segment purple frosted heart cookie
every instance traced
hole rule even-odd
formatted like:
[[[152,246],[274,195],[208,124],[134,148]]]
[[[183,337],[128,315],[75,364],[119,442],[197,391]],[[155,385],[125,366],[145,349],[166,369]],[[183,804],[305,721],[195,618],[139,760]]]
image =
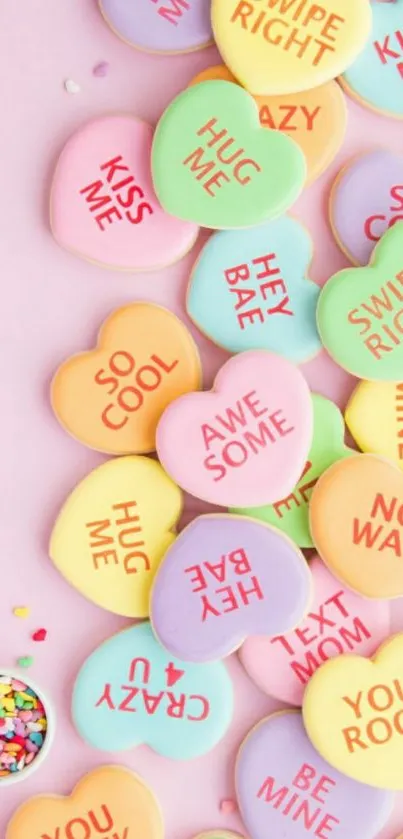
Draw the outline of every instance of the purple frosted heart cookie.
[[[204,515],[194,520],[179,536],[166,554],[157,574],[151,594],[151,618],[154,631],[161,643],[171,654],[193,662],[206,662],[222,658],[237,649],[249,635],[278,635],[296,626],[306,613],[311,601],[311,575],[305,559],[297,547],[280,532],[256,520],[228,515]]]
[[[398,221],[403,219],[403,157],[384,149],[378,149],[357,158],[340,172],[333,186],[330,198],[330,220],[334,235],[339,246],[351,261],[359,265],[366,265],[369,261],[374,247],[386,231]]]

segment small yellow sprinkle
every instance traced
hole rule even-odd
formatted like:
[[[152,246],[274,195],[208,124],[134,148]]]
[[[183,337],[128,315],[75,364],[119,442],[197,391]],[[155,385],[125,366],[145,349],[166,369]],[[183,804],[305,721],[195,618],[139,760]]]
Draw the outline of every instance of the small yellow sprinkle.
[[[28,617],[30,613],[30,609],[29,608],[25,606],[20,606],[22,607],[15,607],[13,610],[13,614],[17,617],[22,618],[24,619]]]
[[[0,696],[3,695],[7,695],[7,694],[12,692],[12,686],[4,683],[0,683]]]

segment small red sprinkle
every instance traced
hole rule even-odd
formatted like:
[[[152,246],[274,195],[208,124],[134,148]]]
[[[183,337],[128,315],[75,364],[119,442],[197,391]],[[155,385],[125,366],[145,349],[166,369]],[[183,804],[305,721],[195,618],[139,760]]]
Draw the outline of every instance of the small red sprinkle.
[[[22,737],[18,735],[14,735],[14,737],[8,742],[16,743],[22,746],[23,748],[25,745],[25,739]]]
[[[39,642],[45,641],[45,640],[47,636],[47,630],[43,628],[42,628],[33,633],[32,638],[34,641]]]

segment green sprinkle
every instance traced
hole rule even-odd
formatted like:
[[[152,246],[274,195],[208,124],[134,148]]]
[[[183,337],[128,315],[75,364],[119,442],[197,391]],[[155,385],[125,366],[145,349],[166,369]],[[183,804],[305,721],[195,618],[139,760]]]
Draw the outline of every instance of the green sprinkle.
[[[33,665],[34,660],[32,656],[24,656],[17,659],[17,663],[18,667],[27,668]]]

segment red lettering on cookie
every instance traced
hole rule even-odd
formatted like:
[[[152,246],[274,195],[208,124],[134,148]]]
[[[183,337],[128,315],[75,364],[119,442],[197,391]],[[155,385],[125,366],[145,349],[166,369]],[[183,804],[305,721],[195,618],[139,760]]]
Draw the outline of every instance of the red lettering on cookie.
[[[84,187],[78,193],[84,197],[87,206],[101,232],[107,231],[109,225],[115,222],[124,220],[134,225],[140,224],[147,215],[152,215],[154,211],[150,203],[144,200],[144,192],[139,185],[135,183],[135,178],[131,173],[129,168],[124,162],[122,155],[118,155],[98,166],[102,176]]]
[[[145,548],[145,541],[138,535],[142,533],[139,515],[137,513],[137,502],[133,500],[112,505],[110,518],[91,522],[87,522],[85,526],[88,532],[88,543],[92,558],[94,571],[106,570],[108,566],[121,565],[126,575],[150,570],[150,561],[145,551],[140,549]]]

